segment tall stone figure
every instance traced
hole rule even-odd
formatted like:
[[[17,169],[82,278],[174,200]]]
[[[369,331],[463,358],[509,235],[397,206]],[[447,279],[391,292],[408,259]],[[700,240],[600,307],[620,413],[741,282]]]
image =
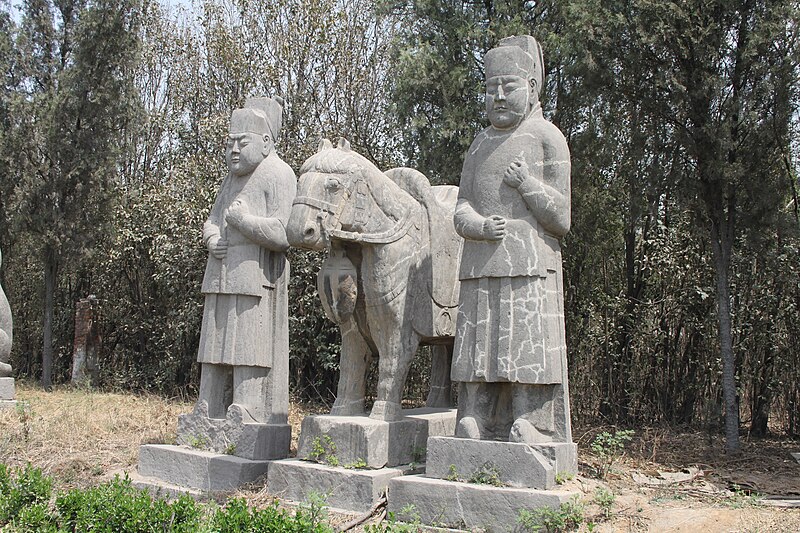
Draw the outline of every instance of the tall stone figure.
[[[459,198],[454,218],[456,230],[465,240],[460,269],[460,296],[451,379],[460,383],[456,437],[529,443],[571,442],[564,321],[560,240],[570,228],[570,154],[564,137],[553,124],[544,119],[538,97],[543,83],[543,58],[540,45],[531,36],[517,36],[504,39],[485,55],[486,87],[486,108],[490,125],[478,135],[467,152],[461,176]]]
[[[253,98],[232,114],[226,149],[226,159],[229,170],[203,229],[203,241],[209,253],[202,289],[205,299],[198,358],[202,366],[199,396],[194,413],[180,417],[178,442],[185,443],[202,439],[215,451],[236,450],[234,454],[253,459],[264,459],[281,456],[274,443],[267,446],[264,435],[256,436],[258,426],[281,427],[280,448],[285,443],[288,454],[288,296],[289,266],[285,253],[289,246],[285,231],[296,190],[296,178],[291,168],[276,155],[274,144],[282,122],[282,99]],[[250,439],[242,437],[242,427],[254,426]]]

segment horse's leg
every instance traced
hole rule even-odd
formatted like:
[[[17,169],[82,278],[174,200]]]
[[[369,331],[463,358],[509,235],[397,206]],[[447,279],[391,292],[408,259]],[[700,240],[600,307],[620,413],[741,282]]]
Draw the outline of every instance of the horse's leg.
[[[432,346],[430,384],[430,390],[426,402],[426,407],[442,407],[447,408],[452,406],[450,371],[453,352],[453,344],[437,345]]]
[[[403,320],[406,302],[404,293],[377,313],[370,322],[370,329],[379,351],[379,372],[376,399],[369,418],[388,421],[397,420],[402,416],[401,409],[402,394],[412,358],[419,346],[419,335],[414,331],[410,320]]]
[[[364,402],[366,382],[366,377],[373,355],[367,343],[359,331],[353,317],[341,324],[342,343],[340,361],[340,375],[337,392],[337,396],[331,411],[331,415],[350,416],[364,416]]]

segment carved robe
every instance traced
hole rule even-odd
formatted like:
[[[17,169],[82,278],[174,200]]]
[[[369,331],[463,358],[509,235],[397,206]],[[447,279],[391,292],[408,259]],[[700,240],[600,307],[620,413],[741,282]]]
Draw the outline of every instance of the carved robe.
[[[226,256],[220,260],[209,254],[202,287],[205,299],[201,336],[197,360],[202,363],[271,367],[275,351],[288,351],[288,292],[289,266],[284,252],[286,247],[276,242],[275,231],[284,233],[297,187],[292,169],[272,152],[248,177],[239,177],[229,174],[224,181],[203,231],[204,242],[217,237],[228,240]],[[232,203],[239,198],[246,204],[249,213],[239,226],[226,222],[226,214]]]
[[[478,135],[466,155],[460,183],[459,202],[454,219],[457,231],[465,238],[460,271],[461,287],[451,376],[454,381],[514,382],[532,384],[562,383],[566,361],[566,351],[564,331],[560,237],[567,232],[569,221],[569,154],[566,142],[557,128],[543,118],[541,110],[538,106],[514,130],[502,131],[489,127]],[[500,241],[479,240],[483,219],[498,214],[506,219],[506,236]],[[516,190],[503,182],[503,175],[510,164],[517,159],[524,159],[532,176]]]

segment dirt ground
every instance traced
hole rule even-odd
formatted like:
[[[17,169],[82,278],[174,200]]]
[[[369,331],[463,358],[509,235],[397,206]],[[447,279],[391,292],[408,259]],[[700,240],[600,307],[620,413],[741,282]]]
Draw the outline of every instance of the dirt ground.
[[[580,531],[611,532],[643,531],[666,532],[800,532],[800,466],[790,453],[800,451],[800,441],[783,438],[743,441],[743,453],[733,457],[724,455],[722,437],[701,432],[661,428],[639,428],[622,456],[614,461],[603,481],[596,476],[603,462],[589,448],[596,434],[611,428],[578,428],[574,434],[580,450],[580,475],[567,483],[582,490],[586,519]],[[58,488],[93,485],[112,478],[117,473],[135,470],[140,443],[174,443],[177,415],[191,410],[192,404],[178,400],[167,401],[156,396],[91,392],[83,389],[58,388],[49,394],[34,386],[17,383],[18,409],[0,410],[0,462],[17,467],[29,462],[55,477]],[[236,493],[256,505],[266,505],[273,499],[262,487],[254,486]],[[320,409],[292,403],[290,417],[296,437],[303,415]],[[613,494],[613,501],[604,510],[596,502],[603,489]],[[331,514],[332,523],[342,523],[354,516]]]

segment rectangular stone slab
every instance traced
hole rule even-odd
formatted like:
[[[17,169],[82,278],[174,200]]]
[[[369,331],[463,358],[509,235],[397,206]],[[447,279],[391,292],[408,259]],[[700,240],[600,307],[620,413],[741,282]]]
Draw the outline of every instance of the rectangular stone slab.
[[[459,479],[468,479],[480,470],[496,472],[501,481],[511,486],[544,489],[549,489],[555,486],[555,478],[558,473],[575,475],[577,471],[577,447],[574,443],[529,444],[456,438],[452,437],[433,437],[428,440],[426,472],[427,477],[446,479],[454,472]]]
[[[306,501],[312,493],[325,496],[327,505],[333,508],[357,512],[364,512],[369,510],[387,488],[390,479],[409,473],[409,468],[392,468],[356,470],[329,466],[296,459],[288,459],[272,462],[269,469],[267,487],[269,493],[279,498],[297,502]]]
[[[8,377],[0,378],[0,400],[15,400],[15,383],[14,378]]]
[[[15,400],[0,400],[0,409],[15,409],[17,405],[17,401]]]
[[[364,461],[370,468],[392,467],[412,463],[424,462],[427,440],[430,436],[453,435],[455,430],[456,410],[449,409],[419,408],[403,411],[403,417],[397,421],[389,422],[374,420],[365,416],[361,417],[322,415],[306,417],[302,423],[297,456],[302,459],[311,458],[316,444],[325,445],[332,442],[335,447],[335,454],[340,466]]]
[[[580,495],[579,491],[526,489],[520,488],[501,488],[488,485],[454,482],[414,475],[391,479],[389,486],[388,510],[400,521],[413,521],[418,517],[425,525],[484,531],[488,533],[515,531],[520,510],[526,509],[531,511],[541,507],[557,508],[574,497]]]
[[[141,445],[139,453],[139,462],[138,471],[141,476],[158,479],[170,484],[205,491],[229,491],[255,480],[267,473],[269,461],[254,461],[239,457],[170,445]]]

